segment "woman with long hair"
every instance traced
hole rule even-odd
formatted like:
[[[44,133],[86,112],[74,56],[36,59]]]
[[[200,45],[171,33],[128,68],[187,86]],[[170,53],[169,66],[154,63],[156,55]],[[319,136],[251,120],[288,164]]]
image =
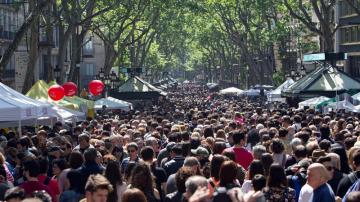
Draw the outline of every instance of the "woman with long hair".
[[[278,164],[272,164],[270,167],[269,171],[269,175],[267,181],[267,185],[263,190],[264,195],[266,199],[266,201],[277,202],[281,202],[286,201],[291,202],[295,202],[295,198],[296,198],[294,189],[288,187],[286,175],[284,170],[282,166]]]
[[[121,202],[121,197],[125,190],[126,190],[127,186],[122,180],[119,163],[110,160],[107,164],[105,171],[105,176],[109,181],[113,187],[114,189],[108,196],[107,202]]]
[[[246,193],[253,190],[252,180],[255,175],[258,174],[264,175],[265,172],[264,167],[261,161],[259,160],[255,160],[250,164],[248,173],[247,174],[247,178],[242,185],[242,190],[245,194]]]
[[[142,191],[145,195],[148,202],[157,202],[161,199],[159,193],[155,187],[155,185],[154,180],[149,167],[147,164],[143,163],[138,163],[133,169],[131,174],[130,183],[131,181],[130,188],[137,188]]]

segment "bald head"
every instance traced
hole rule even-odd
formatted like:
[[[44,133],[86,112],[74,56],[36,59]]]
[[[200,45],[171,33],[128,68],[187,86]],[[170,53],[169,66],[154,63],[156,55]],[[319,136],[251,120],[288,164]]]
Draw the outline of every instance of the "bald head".
[[[315,189],[325,183],[332,178],[326,170],[325,166],[319,163],[314,163],[310,165],[307,172],[307,183],[314,189]]]

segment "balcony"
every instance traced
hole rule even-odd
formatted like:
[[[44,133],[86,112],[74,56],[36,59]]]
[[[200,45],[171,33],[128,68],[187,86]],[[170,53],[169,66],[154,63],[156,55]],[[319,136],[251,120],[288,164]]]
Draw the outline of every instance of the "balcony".
[[[83,50],[82,54],[83,58],[93,58],[94,56],[94,52],[95,52],[93,48],[89,49],[90,48],[83,48]]]

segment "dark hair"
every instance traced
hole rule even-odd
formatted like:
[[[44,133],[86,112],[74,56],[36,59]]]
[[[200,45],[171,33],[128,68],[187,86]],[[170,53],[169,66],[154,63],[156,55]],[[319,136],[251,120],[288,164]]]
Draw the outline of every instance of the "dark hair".
[[[24,171],[28,171],[29,172],[29,176],[32,177],[38,177],[40,169],[40,165],[39,165],[38,161],[37,161],[33,159],[29,160],[28,160],[23,163],[23,165]]]
[[[40,174],[47,173],[49,165],[49,163],[48,159],[44,157],[40,157],[38,160],[40,168],[39,171]]]
[[[213,150],[213,154],[221,154],[224,150],[225,148],[226,150],[226,143],[221,141],[222,142],[215,142]]]
[[[84,154],[85,162],[95,162],[95,161],[97,157],[97,150],[94,148],[89,148],[85,150]]]
[[[279,129],[279,137],[286,137],[288,133],[288,130],[287,129],[282,127],[282,128]]]
[[[325,162],[331,162],[331,157],[326,156],[322,156],[317,159],[317,163],[319,163],[323,164]]]
[[[8,201],[12,199],[18,199],[22,200],[25,199],[25,190],[22,188],[18,187],[15,187],[8,189],[5,193],[4,197],[4,201]]]
[[[333,152],[339,155],[340,156],[341,170],[342,173],[349,174],[350,170],[351,170],[349,166],[348,161],[347,155],[345,149],[342,147],[333,147],[335,148],[331,148],[331,152]]]
[[[97,191],[99,189],[105,189],[109,191],[109,194],[113,189],[113,188],[109,181],[102,175],[98,174],[94,175],[90,175],[87,180],[85,187],[85,190],[91,193],[93,193]]]
[[[116,185],[121,185],[123,184],[122,180],[122,176],[120,172],[120,167],[118,162],[112,161],[110,160],[107,165],[105,171],[105,176],[109,181],[111,185],[115,188],[118,186]],[[111,202],[114,201],[118,201],[118,198],[116,189],[115,189],[110,193],[109,193],[107,201]]]
[[[305,158],[307,156],[307,152],[305,146],[303,145],[297,145],[295,148],[294,153],[295,157],[300,158]]]
[[[347,137],[344,142],[344,143],[346,150],[347,150],[351,149],[354,145],[356,143],[357,139],[356,137]]]
[[[191,168],[189,167],[181,167],[177,172],[175,175],[175,179],[177,190],[181,193],[185,193],[186,191],[185,183],[188,178],[193,175],[193,172]]]
[[[214,132],[212,128],[210,127],[206,127],[204,130],[204,138],[210,137],[214,137]]]
[[[256,160],[252,161],[249,167],[249,179],[251,179],[257,174],[259,174],[264,175],[265,171],[264,172],[264,167],[260,160]]]
[[[155,153],[152,147],[150,146],[146,146],[142,148],[140,152],[140,154],[141,158],[145,161],[152,160],[154,158],[155,154]]]
[[[190,140],[190,136],[189,132],[185,131],[183,132],[181,132],[181,136],[183,141],[189,141]]]
[[[273,187],[282,188],[287,187],[287,180],[284,169],[281,165],[275,163],[270,166],[269,174],[267,182],[267,186],[269,187]]]
[[[182,155],[183,153],[183,151],[182,144],[181,144],[177,143],[179,144],[174,145],[171,150],[173,152],[177,155]]]
[[[127,145],[127,149],[129,149],[131,147],[136,148],[134,149],[138,150],[138,146],[137,143],[133,142],[131,142]]]
[[[43,190],[37,190],[33,192],[32,195],[34,198],[38,199],[43,202],[51,202],[52,200],[51,196],[50,195],[50,194]]]
[[[139,189],[146,194],[147,198],[150,196],[147,194],[151,194],[151,197],[155,197],[153,195],[153,190],[154,188],[153,183],[153,179],[149,166],[144,163],[140,163],[136,164],[132,171],[130,181],[131,179],[131,184],[132,188],[137,188]]]
[[[84,162],[84,158],[82,154],[78,151],[74,151],[70,153],[69,158],[69,164],[70,168],[75,169],[79,168],[83,163]]]
[[[232,136],[234,143],[234,144],[238,144],[242,141],[240,140],[245,140],[246,136],[247,135],[243,132],[239,131],[233,131],[233,136]]]
[[[265,176],[268,176],[269,175],[269,171],[270,167],[273,162],[273,158],[271,154],[269,153],[264,153],[263,155],[262,153],[261,160],[263,167],[264,165]]]
[[[219,180],[219,174],[222,163],[227,159],[225,156],[217,154],[215,154],[212,158],[211,162],[210,163],[210,176],[215,178],[215,180]]]
[[[282,153],[285,149],[284,145],[280,139],[273,139],[273,140],[270,145],[271,151],[276,154],[278,154]]]
[[[0,176],[3,176],[4,177],[4,181],[8,180],[7,179],[6,171],[4,165],[1,165],[0,163]]]
[[[266,185],[266,178],[263,176],[265,175],[257,174],[252,178],[252,186],[253,184],[254,191],[259,191],[263,189]]]
[[[236,178],[237,180],[238,168],[237,164],[233,161],[229,161],[231,160],[223,162],[223,163],[220,168],[220,170],[219,177],[220,181],[219,185],[224,187],[228,185],[233,183]]]
[[[62,159],[55,159],[52,163],[53,165],[57,165],[61,171],[67,168],[67,164],[66,160],[61,158]]]
[[[327,126],[329,125],[323,124],[322,124],[320,128],[321,137],[322,139],[326,139],[330,137],[331,132],[329,127]]]
[[[25,136],[24,136],[20,138],[18,142],[18,145],[19,143],[22,147],[26,147],[26,148],[30,147],[31,143],[29,137]]]
[[[136,165],[137,163],[134,161],[129,161],[129,162],[124,171],[121,172],[124,172],[124,179],[127,180],[128,184],[129,183],[132,171]]]
[[[124,202],[147,202],[147,201],[146,197],[142,191],[136,188],[131,188],[133,189],[127,189],[123,194],[121,198],[121,201]]]
[[[233,161],[236,161],[236,156],[234,151],[232,150],[224,150],[222,155],[226,156],[228,158]]]
[[[320,141],[319,144],[320,149],[325,150],[323,151],[328,151],[329,150],[331,146],[331,142],[327,139],[324,139]]]

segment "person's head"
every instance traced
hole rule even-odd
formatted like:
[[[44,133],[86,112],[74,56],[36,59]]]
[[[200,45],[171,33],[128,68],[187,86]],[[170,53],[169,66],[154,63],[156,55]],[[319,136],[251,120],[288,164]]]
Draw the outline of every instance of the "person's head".
[[[200,174],[200,164],[199,160],[195,157],[186,157],[184,161],[183,167],[187,167],[191,168],[194,174]]]
[[[144,163],[139,163],[137,164],[136,164],[132,171],[130,179],[131,183],[132,186],[139,189],[144,192],[152,191],[153,189],[153,180],[152,175],[150,169],[148,165]]]
[[[122,176],[120,172],[120,166],[118,162],[110,160],[107,164],[104,175],[106,175],[105,176],[113,187],[115,187],[118,185],[122,185]],[[114,191],[110,193],[109,194],[108,198],[109,200],[107,201],[118,201],[117,191]]]
[[[40,173],[40,166],[37,160],[31,159],[32,160],[28,160],[23,163],[23,168],[24,174],[27,179],[33,178],[37,178]]]
[[[279,154],[283,153],[285,149],[284,145],[280,139],[273,139],[272,143],[270,144],[270,148],[273,153],[275,154]]]
[[[138,147],[137,143],[133,142],[132,142],[128,144],[127,147],[127,151],[129,155],[130,159],[131,160],[135,160],[137,158],[138,154]]]
[[[82,154],[81,153],[77,151],[74,151],[70,153],[69,158],[69,164],[70,168],[75,169],[79,168],[83,163],[84,162],[84,158]]]
[[[121,201],[124,202],[147,202],[147,201],[146,197],[142,191],[136,188],[130,188],[132,189],[127,189],[123,194],[121,198]]]
[[[354,191],[350,192],[346,197],[346,200],[344,201],[349,202],[356,202],[360,201],[360,192],[358,191]]]
[[[177,190],[181,193],[185,193],[186,191],[185,183],[188,178],[194,175],[194,173],[192,169],[188,167],[181,167],[177,172],[175,175],[175,179]]]
[[[354,165],[355,169],[355,170],[359,171],[358,170],[360,171],[360,150],[357,150],[353,155],[353,160],[352,164]]]
[[[171,156],[173,157],[178,156],[182,156],[183,154],[183,149],[182,144],[178,144],[174,145],[171,149]]]
[[[325,156],[323,157],[319,157],[317,161],[317,162],[323,164],[326,169],[328,173],[328,174],[330,177],[332,179],[334,175],[335,168],[332,162],[330,157],[329,156]]]
[[[49,165],[49,163],[48,159],[44,157],[40,157],[38,160],[40,168],[39,173],[42,174],[47,174],[48,169]]]
[[[212,158],[211,162],[210,163],[210,173],[211,177],[212,177],[216,180],[218,181],[219,179],[219,174],[222,163],[227,159],[225,156],[217,154],[215,154]]]
[[[246,133],[239,131],[233,131],[233,135],[232,138],[235,145],[237,145],[244,146],[246,143]]]
[[[109,181],[103,176],[99,174],[95,175],[90,175],[86,183],[85,188],[86,194],[85,192],[86,200],[88,202],[106,202],[107,200],[108,194],[113,191],[113,188]]]
[[[226,143],[222,141],[219,141],[215,142],[213,149],[213,154],[221,154],[226,148]]]
[[[85,163],[94,162],[96,161],[97,155],[97,150],[94,148],[89,148],[85,150],[84,155]]]
[[[252,179],[251,181],[254,189],[254,191],[261,191],[266,185],[266,180],[265,176],[264,176],[260,174],[256,174]]]
[[[153,160],[155,156],[155,151],[154,153],[153,147],[149,146],[146,146],[142,148],[140,152],[140,155],[143,161],[146,161],[152,163]]]
[[[67,164],[65,159],[55,159],[52,163],[52,171],[54,175],[58,176],[61,172],[63,170],[67,168]]]
[[[186,188],[185,197],[188,199],[192,196],[199,187],[207,187],[208,183],[206,178],[202,176],[191,176],[186,180],[185,185]]]
[[[4,201],[9,202],[21,202],[24,198],[25,200],[25,190],[22,188],[18,187],[14,187],[9,189],[5,192],[4,199]]]
[[[88,134],[84,133],[83,133],[79,135],[78,138],[79,145],[80,149],[84,149],[88,148],[90,144],[89,141],[90,143],[90,138]]]
[[[230,184],[233,184],[237,178],[238,172],[238,168],[237,164],[233,161],[229,161],[231,160],[223,162],[223,163],[220,168],[219,179],[220,177],[220,186],[222,186],[224,187]]]
[[[314,189],[315,189],[325,183],[330,179],[330,177],[324,165],[323,165],[319,163],[313,163],[308,167],[307,174],[307,183]]]
[[[145,145],[148,146],[152,147],[154,151],[154,152],[158,153],[160,149],[160,147],[158,141],[155,137],[151,137],[149,138],[145,141]]]
[[[287,186],[287,181],[284,169],[281,165],[275,163],[270,166],[269,174],[267,182],[267,185],[268,187],[272,187],[283,188]]]
[[[249,167],[249,180],[250,180],[257,174],[265,175],[264,174],[264,167],[260,160],[256,160],[252,161],[252,162]]]
[[[252,150],[253,152],[254,159],[256,159],[260,160],[262,155],[262,154],[266,153],[266,147],[262,145],[258,145],[254,146]]]
[[[297,145],[299,146],[296,146],[294,151],[293,152],[296,159],[299,160],[305,158],[306,158],[307,154],[307,152],[305,146],[301,145]]]

